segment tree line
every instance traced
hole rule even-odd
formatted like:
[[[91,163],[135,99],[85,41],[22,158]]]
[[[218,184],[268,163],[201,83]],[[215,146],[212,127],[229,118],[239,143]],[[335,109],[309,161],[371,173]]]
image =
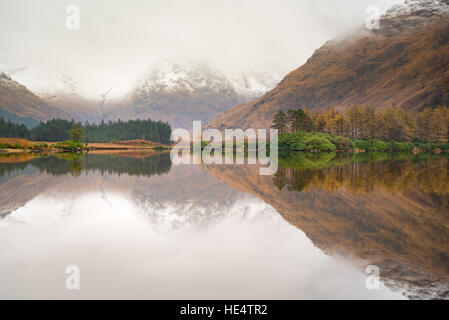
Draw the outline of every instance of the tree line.
[[[426,108],[421,112],[411,112],[399,108],[393,107],[381,111],[377,111],[370,107],[353,106],[344,112],[331,108],[311,111],[306,109],[290,110],[286,114],[284,111],[280,111],[274,116],[272,128],[278,129],[280,134],[291,132],[305,131],[312,132],[321,132],[336,135],[345,136],[355,140],[360,139],[364,140],[377,139],[387,141],[420,141],[437,144],[449,143],[449,107]]]
[[[114,140],[122,140],[143,139],[165,144],[170,144],[171,128],[169,124],[161,121],[154,121],[150,119],[144,120],[139,119],[126,121],[116,121],[102,122],[98,124],[86,122],[84,125],[73,120],[57,119],[50,120],[46,122],[40,122],[36,127],[29,129],[24,125],[7,121],[2,117],[0,117],[0,137],[11,137],[28,139],[34,141],[46,141],[51,142],[64,141],[70,139],[76,140],[88,143],[93,142],[108,142]]]

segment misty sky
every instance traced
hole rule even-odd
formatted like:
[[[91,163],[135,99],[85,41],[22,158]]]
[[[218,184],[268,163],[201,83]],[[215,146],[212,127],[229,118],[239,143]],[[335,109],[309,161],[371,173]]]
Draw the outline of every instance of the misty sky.
[[[368,5],[377,5],[384,11],[393,4],[403,2],[402,0],[165,0],[134,0],[130,1],[82,0],[63,1],[59,0],[0,0],[0,62],[22,66],[44,66],[68,73],[82,82],[126,83],[134,79],[158,59],[170,55],[186,55],[207,60],[222,69],[235,70],[264,67],[289,71],[303,64],[310,55],[326,41],[363,24],[366,18],[365,10]],[[66,6],[74,4],[80,8],[81,29],[76,31],[65,28]]]

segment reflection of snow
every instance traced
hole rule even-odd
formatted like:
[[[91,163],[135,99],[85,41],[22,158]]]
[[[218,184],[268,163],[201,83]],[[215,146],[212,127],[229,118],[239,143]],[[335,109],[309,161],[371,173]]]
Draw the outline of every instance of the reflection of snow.
[[[238,201],[223,211],[221,218],[210,222],[206,228],[188,228],[169,229],[173,221],[190,221],[189,212],[201,212],[207,220],[207,213],[215,209],[204,207],[196,209],[192,202],[185,208],[177,208],[164,204],[165,209],[139,206],[128,197],[120,193],[110,192],[107,196],[111,206],[106,201],[101,192],[90,192],[76,197],[67,194],[38,196],[16,211],[2,223],[3,228],[0,234],[0,297],[79,298],[149,298],[216,299],[339,298],[402,298],[383,287],[380,291],[368,291],[365,287],[365,276],[348,263],[325,255],[299,230],[286,223],[273,208],[254,198]],[[65,266],[74,264],[79,266],[81,271],[81,291],[69,293],[64,286]],[[164,233],[146,218],[152,215],[160,216]],[[27,222],[22,224],[10,223],[14,221]]]
[[[206,203],[202,202],[197,203],[193,200],[188,200],[184,202],[174,202],[154,203],[150,201],[140,202],[139,205],[142,209],[144,214],[149,220],[152,226],[158,230],[168,231],[178,229],[188,230],[189,229],[210,227],[229,217],[238,217],[243,222],[254,219],[260,219],[263,214],[265,216],[274,214],[278,216],[274,209],[256,198],[248,197],[249,198],[237,200],[233,203],[229,205],[216,201],[212,200]]]

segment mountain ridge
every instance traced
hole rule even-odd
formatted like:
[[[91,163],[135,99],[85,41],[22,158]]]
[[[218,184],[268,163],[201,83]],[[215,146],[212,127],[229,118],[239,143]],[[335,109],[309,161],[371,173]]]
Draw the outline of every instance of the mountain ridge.
[[[233,77],[210,65],[202,62],[167,58],[159,61],[152,65],[146,73],[135,83],[134,88],[126,98],[117,101],[106,107],[105,115],[107,119],[115,120],[119,118],[125,120],[138,117],[143,118],[161,119],[176,127],[191,128],[193,120],[197,120],[207,122],[230,107],[252,100],[275,86],[277,81],[276,76],[256,72],[242,73]]]
[[[31,115],[38,120],[47,120],[57,117],[79,121],[99,122],[103,120],[129,120],[139,118],[149,118],[156,120],[168,121],[171,125],[187,128],[191,127],[193,120],[200,120],[206,122],[217,116],[228,108],[254,99],[271,89],[277,84],[280,78],[276,73],[250,69],[237,73],[227,73],[204,62],[191,60],[184,58],[175,58],[170,57],[158,60],[138,79],[134,83],[130,83],[128,92],[120,89],[120,94],[110,86],[102,92],[84,89],[79,83],[67,74],[41,67],[19,67],[4,63],[0,64],[0,71],[35,95],[42,105],[48,106],[47,114],[41,114],[37,112],[24,114],[24,108],[4,107],[0,100],[0,108],[19,117],[27,117]]]
[[[411,110],[421,110],[426,107],[449,105],[449,38],[449,4],[435,0],[418,0],[411,3],[392,8],[380,19],[381,29],[372,31],[360,30],[346,38],[328,41],[314,53],[307,63],[288,74],[277,87],[254,101],[231,108],[210,122],[207,126],[221,129],[228,128],[270,128],[275,113],[280,110],[296,109],[300,108],[319,109],[333,107],[339,109],[344,109],[354,104],[365,105],[379,109],[395,106]],[[404,7],[410,8],[408,15],[398,15],[393,12],[400,12]],[[416,5],[430,3],[430,8]],[[436,3],[439,10],[435,11]]]

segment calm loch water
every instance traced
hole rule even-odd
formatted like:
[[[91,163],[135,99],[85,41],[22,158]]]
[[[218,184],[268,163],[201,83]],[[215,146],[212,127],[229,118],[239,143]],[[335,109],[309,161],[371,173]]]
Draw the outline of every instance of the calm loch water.
[[[171,165],[169,154],[129,154],[117,155],[69,154],[36,157],[26,156],[0,156],[0,298],[61,298],[65,299],[100,298],[185,299],[362,299],[449,298],[449,157],[441,155],[381,154],[281,154],[279,172],[274,176],[259,176],[257,166],[243,165],[225,166]],[[67,290],[67,266],[77,266],[80,272],[80,290]],[[365,271],[379,270],[380,286],[371,287],[376,276]]]

